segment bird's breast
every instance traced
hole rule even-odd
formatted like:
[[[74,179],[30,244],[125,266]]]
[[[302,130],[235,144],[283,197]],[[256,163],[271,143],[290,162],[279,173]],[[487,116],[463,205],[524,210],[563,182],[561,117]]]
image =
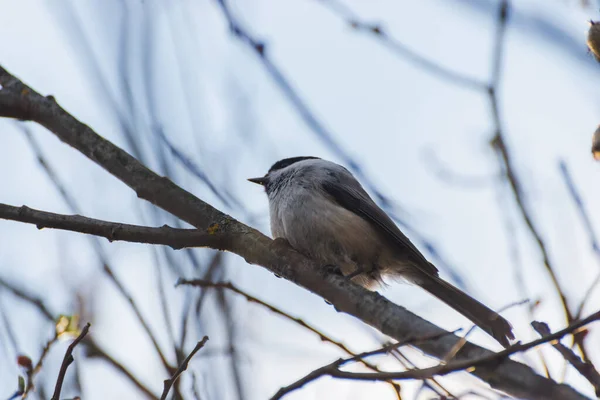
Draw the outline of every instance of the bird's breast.
[[[329,264],[338,266],[345,273],[353,272],[358,267],[369,269],[380,269],[379,264],[387,258],[386,248],[378,233],[367,220],[333,202],[323,195],[316,195],[296,191],[294,196],[275,203],[277,207],[271,207],[271,227],[273,236],[285,238],[293,248],[311,258],[317,260],[325,265]]]

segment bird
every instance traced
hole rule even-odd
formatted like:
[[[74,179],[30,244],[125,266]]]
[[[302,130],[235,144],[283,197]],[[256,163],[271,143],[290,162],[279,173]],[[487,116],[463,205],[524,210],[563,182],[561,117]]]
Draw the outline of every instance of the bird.
[[[248,179],[249,181],[263,186],[268,198],[271,230],[273,238],[285,239],[293,249],[328,268],[334,267],[353,282],[370,290],[386,284],[383,278],[408,281],[419,286],[463,315],[505,347],[509,346],[514,337],[511,324],[497,313],[441,278],[438,269],[432,264],[425,257],[384,211],[378,206],[348,169],[333,162],[312,156],[284,158],[274,163],[263,177]]]

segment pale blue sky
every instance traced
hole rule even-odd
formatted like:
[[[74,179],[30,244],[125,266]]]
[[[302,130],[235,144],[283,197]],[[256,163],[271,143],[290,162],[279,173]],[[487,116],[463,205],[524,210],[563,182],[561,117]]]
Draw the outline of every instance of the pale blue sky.
[[[390,51],[368,34],[354,31],[340,17],[315,0],[257,1],[231,1],[231,9],[250,32],[267,43],[267,53],[342,148],[359,163],[368,179],[398,206],[398,214],[429,239],[462,277],[473,295],[496,310],[522,298],[514,283],[514,268],[521,268],[530,297],[543,300],[535,315],[557,329],[565,326],[558,299],[553,293],[536,247],[519,217],[507,187],[497,184],[498,162],[489,144],[493,128],[487,97],[482,93],[461,87],[428,72]],[[0,26],[2,65],[41,93],[54,95],[63,107],[109,140],[131,151],[97,76],[90,69],[90,54],[81,47],[82,34],[73,29],[73,11],[79,16],[102,75],[121,113],[138,116],[134,131],[153,168],[159,167],[151,152],[150,112],[172,142],[193,159],[219,187],[227,186],[256,219],[236,209],[226,209],[206,187],[173,160],[177,184],[268,234],[267,200],[262,191],[244,180],[264,173],[277,159],[299,155],[314,155],[341,161],[306,125],[252,51],[231,36],[217,2],[185,1],[172,5],[159,1],[127,1],[131,15],[127,82],[134,94],[135,110],[127,109],[118,75],[122,10],[121,1],[72,2],[73,9],[61,1],[0,0],[3,16]],[[526,193],[526,201],[543,235],[569,300],[576,306],[599,268],[558,169],[558,160],[565,160],[596,227],[600,226],[598,167],[590,156],[591,136],[598,123],[600,67],[585,50],[587,19],[598,17],[595,9],[582,9],[577,2],[528,0],[514,3],[507,32],[500,103],[506,138]],[[102,277],[88,241],[76,235],[0,221],[0,276],[21,282],[44,297],[57,311],[74,311],[60,289],[73,286],[94,294],[97,317],[91,333],[137,372],[148,386],[159,394],[165,377],[125,306]],[[400,1],[344,2],[366,22],[381,22],[390,35],[414,51],[446,67],[479,80],[489,79],[495,28],[496,1]],[[243,334],[237,339],[244,350],[242,361],[249,398],[264,399],[306,373],[342,355],[336,349],[259,308],[241,301],[236,303],[236,317]],[[123,222],[149,222],[148,211],[128,188],[41,128],[32,126],[36,138],[87,216]],[[317,326],[358,351],[377,347],[378,336],[349,317],[337,314],[320,299],[230,254],[228,275],[236,284]],[[39,168],[26,140],[11,121],[0,121],[0,186],[4,189],[0,202],[59,212],[69,212]],[[148,316],[158,311],[152,253],[146,246],[102,243],[122,279],[128,283]],[[469,326],[465,319],[419,289],[395,283],[381,293],[446,329]],[[321,379],[286,398],[293,399],[332,398],[393,398],[386,385]],[[81,363],[86,399],[135,398],[140,394],[99,363]],[[28,310],[14,322],[23,334],[22,349],[35,358],[46,335]],[[479,178],[473,187],[458,186],[440,179],[431,162],[432,155],[456,174]],[[521,341],[534,338],[524,306],[505,311]],[[8,355],[1,353],[0,388],[12,387],[17,378]],[[452,390],[483,385],[474,378],[456,375],[440,379]],[[146,58],[142,14],[151,9],[152,56]],[[225,361],[200,357],[193,362],[200,378]],[[142,70],[150,64],[153,70],[154,113],[149,105]],[[560,380],[564,365],[551,349],[544,350],[555,378]],[[519,266],[514,266],[505,216],[517,229],[513,236],[519,251]],[[565,380],[587,394],[593,394],[588,384],[568,369]],[[192,334],[212,336],[207,349],[222,346],[222,329]],[[476,331],[470,338],[483,345],[498,348],[491,339]],[[595,293],[584,315],[597,310],[600,293]],[[180,290],[166,286],[175,306],[180,300]],[[588,343],[598,342],[598,332],[593,327]],[[15,301],[0,292],[3,307]],[[405,383],[407,395],[418,385]],[[197,250],[198,257],[205,258],[208,251]],[[592,348],[592,355],[598,363],[598,350]],[[163,322],[153,319],[157,332]],[[532,352],[527,360],[538,361]]]

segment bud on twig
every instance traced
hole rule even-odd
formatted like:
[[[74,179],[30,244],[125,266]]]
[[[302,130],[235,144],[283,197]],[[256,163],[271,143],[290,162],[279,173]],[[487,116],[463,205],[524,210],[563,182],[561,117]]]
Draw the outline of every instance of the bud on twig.
[[[589,49],[592,53],[598,62],[600,62],[600,22],[596,21],[590,21],[590,27],[588,32],[587,43]]]
[[[31,371],[33,367],[32,362],[32,361],[28,356],[24,355],[18,355],[17,360],[17,364],[21,367],[25,369],[27,371]]]
[[[595,160],[600,160],[600,125],[596,130],[593,135],[592,142],[592,154]]]

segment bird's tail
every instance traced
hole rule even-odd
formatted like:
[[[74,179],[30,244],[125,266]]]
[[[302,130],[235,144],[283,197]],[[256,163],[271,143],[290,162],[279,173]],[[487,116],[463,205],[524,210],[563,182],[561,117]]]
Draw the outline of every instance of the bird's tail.
[[[453,308],[471,321],[497,340],[500,344],[507,348],[510,344],[509,339],[514,339],[514,335],[510,323],[500,315],[452,285],[440,278],[436,276],[428,274],[420,274],[419,278],[415,282],[424,289]]]

